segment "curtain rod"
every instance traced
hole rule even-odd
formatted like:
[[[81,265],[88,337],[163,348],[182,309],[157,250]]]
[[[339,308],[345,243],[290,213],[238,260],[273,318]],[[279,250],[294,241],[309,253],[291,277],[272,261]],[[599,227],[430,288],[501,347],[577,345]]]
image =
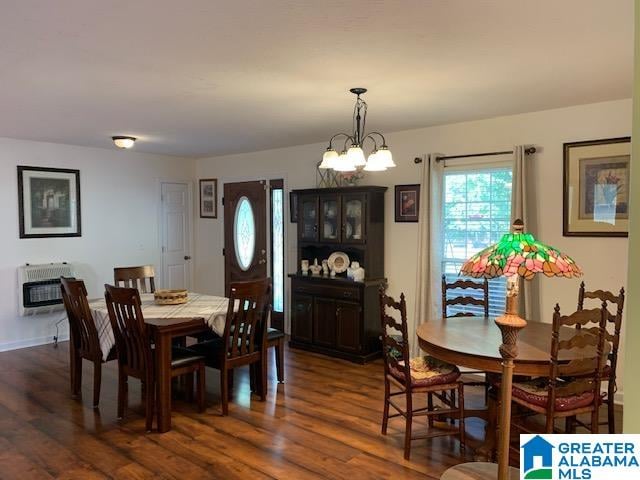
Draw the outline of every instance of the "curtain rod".
[[[480,157],[502,155],[509,155],[515,153],[511,150],[509,151],[501,151],[493,152],[477,153],[461,155],[457,155],[437,157],[436,160],[438,162],[446,160],[458,159],[465,158]],[[536,152],[536,147],[527,147],[525,150],[525,154],[530,155]],[[423,159],[419,157],[415,157],[414,162],[416,164],[422,163]]]

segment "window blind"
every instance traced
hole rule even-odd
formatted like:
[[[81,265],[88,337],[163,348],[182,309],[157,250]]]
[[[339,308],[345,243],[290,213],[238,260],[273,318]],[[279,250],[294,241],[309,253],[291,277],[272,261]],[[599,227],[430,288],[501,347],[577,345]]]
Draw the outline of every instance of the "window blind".
[[[469,257],[499,240],[503,234],[510,230],[512,171],[510,166],[481,168],[476,165],[467,169],[457,169],[444,173],[443,198],[443,236],[442,271],[448,281],[455,280],[462,265]],[[489,312],[491,316],[498,316],[503,314],[505,310],[506,280],[502,277],[489,280]],[[449,315],[459,312],[468,312],[480,315],[484,314],[482,307],[466,305],[449,307]],[[462,295],[482,297],[482,291],[476,292],[449,290],[448,298]]]

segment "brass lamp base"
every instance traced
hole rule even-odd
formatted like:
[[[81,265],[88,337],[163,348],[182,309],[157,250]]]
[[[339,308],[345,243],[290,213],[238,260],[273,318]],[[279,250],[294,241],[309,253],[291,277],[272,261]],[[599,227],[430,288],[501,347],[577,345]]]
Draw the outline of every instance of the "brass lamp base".
[[[520,329],[526,327],[527,321],[519,316],[518,314],[512,313],[506,313],[501,316],[496,318],[495,323],[500,326],[516,328]]]

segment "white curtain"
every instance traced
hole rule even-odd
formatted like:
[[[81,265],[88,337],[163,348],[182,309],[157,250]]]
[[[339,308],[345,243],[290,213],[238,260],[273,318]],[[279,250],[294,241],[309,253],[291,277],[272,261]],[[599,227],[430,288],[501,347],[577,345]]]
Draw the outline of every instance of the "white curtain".
[[[535,192],[533,188],[533,157],[526,154],[526,145],[515,145],[513,151],[513,172],[511,210],[511,220],[520,219],[524,222],[525,231],[536,235],[537,226],[533,208],[535,204]],[[539,314],[538,287],[536,277],[532,280],[522,280],[519,301],[520,315],[527,320],[540,321]]]
[[[442,205],[444,162],[436,162],[438,154],[428,154],[422,163],[420,201],[419,211],[416,292],[414,316],[409,319],[409,328],[410,348],[412,356],[419,355],[420,350],[416,333],[417,326],[425,321],[438,319],[442,317],[441,306],[441,286],[442,232]]]

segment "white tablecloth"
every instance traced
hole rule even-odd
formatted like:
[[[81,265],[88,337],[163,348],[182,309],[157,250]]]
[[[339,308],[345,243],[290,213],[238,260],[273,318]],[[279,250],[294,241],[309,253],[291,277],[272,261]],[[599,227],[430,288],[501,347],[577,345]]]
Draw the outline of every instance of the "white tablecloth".
[[[143,318],[177,318],[202,317],[210,328],[218,335],[222,335],[224,331],[228,302],[228,298],[205,295],[194,293],[189,293],[187,303],[180,305],[155,305],[153,294],[140,294]],[[100,345],[105,360],[115,343],[113,331],[110,322],[105,299],[97,299],[89,303],[98,333]]]

